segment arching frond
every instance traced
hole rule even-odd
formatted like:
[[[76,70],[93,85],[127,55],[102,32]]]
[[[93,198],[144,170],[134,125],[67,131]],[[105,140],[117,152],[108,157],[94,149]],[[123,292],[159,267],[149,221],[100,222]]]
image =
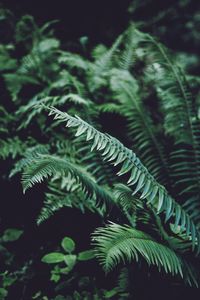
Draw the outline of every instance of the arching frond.
[[[60,174],[61,176],[69,174],[74,178],[76,183],[78,184],[80,188],[84,193],[86,198],[90,198],[94,199],[98,203],[104,203],[109,204],[114,202],[109,192],[105,189],[97,184],[91,176],[83,169],[77,166],[66,159],[62,159],[52,155],[40,155],[38,158],[33,160],[31,166],[30,164],[23,174],[22,181],[24,192],[29,188],[33,186],[34,184],[39,183],[51,176],[56,174]]]
[[[171,273],[173,275],[179,274],[179,275],[183,276],[182,270],[181,261],[174,251],[164,245],[160,244],[148,235],[143,232],[124,225],[124,226],[119,225],[114,223],[112,223],[103,228],[98,228],[93,235],[93,243],[95,247],[95,254],[104,268],[107,272],[111,270],[118,264],[121,262],[125,263],[126,260],[130,263],[134,260],[138,261],[140,256],[144,258],[149,265],[154,265],[158,267],[159,271],[162,269],[167,273]]]
[[[67,123],[66,127],[77,127],[76,136],[86,133],[86,140],[92,140],[92,146],[91,150],[97,149],[107,161],[114,165],[123,164],[117,175],[130,174],[128,182],[129,186],[136,186],[133,189],[133,194],[140,193],[140,197],[150,203],[156,208],[158,213],[165,211],[167,221],[171,216],[174,216],[176,226],[179,225],[186,229],[187,236],[190,236],[193,242],[193,250],[198,243],[198,253],[200,249],[199,234],[193,222],[190,217],[174,199],[170,196],[165,188],[157,182],[153,176],[148,171],[132,151],[124,146],[116,139],[100,132],[90,125],[78,117],[73,117],[54,108],[49,108],[50,114],[55,116],[53,117]]]

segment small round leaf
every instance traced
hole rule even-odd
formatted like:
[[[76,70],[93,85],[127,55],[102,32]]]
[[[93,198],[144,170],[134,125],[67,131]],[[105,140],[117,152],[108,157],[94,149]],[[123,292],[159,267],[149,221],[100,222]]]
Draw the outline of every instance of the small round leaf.
[[[75,249],[75,243],[71,238],[67,237],[66,237],[62,240],[61,244],[64,250],[69,253],[73,252]]]

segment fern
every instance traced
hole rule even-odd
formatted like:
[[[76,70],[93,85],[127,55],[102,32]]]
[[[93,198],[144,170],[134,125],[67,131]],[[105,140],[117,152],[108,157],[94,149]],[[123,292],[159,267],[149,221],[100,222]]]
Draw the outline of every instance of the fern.
[[[66,191],[66,187],[60,187],[54,182],[48,184],[48,193],[46,191],[44,204],[37,219],[37,224],[39,225],[48,219],[58,211],[66,207],[69,208],[78,208],[83,214],[87,210],[98,214],[102,217],[104,217],[106,212],[106,205],[97,203],[93,198],[86,197],[85,193],[80,191],[80,189],[73,180],[74,184],[72,189]],[[67,181],[67,186],[69,183]]]
[[[115,165],[123,163],[118,175],[123,175],[127,173],[131,174],[128,182],[129,186],[137,185],[133,190],[133,194],[140,193],[140,197],[150,203],[156,208],[158,213],[165,211],[167,221],[171,216],[174,216],[176,226],[180,225],[181,227],[186,229],[187,236],[191,236],[194,250],[196,244],[198,245],[197,249],[198,253],[200,249],[199,234],[193,222],[188,214],[174,200],[168,193],[164,187],[159,184],[143,165],[133,152],[129,149],[125,147],[116,139],[108,135],[101,133],[78,117],[73,117],[54,108],[50,108],[50,115],[54,115],[54,118],[67,123],[66,127],[78,127],[76,134],[77,136],[86,133],[87,135],[86,140],[93,140],[93,142],[91,150],[97,149],[103,155],[104,159]]]
[[[149,265],[156,265],[160,271],[163,268],[166,273],[170,273],[173,275],[178,274],[183,276],[181,262],[178,256],[169,248],[160,244],[154,240],[148,235],[143,232],[137,230],[127,226],[123,226],[113,223],[105,227],[97,229],[93,235],[93,243],[95,247],[95,251],[96,255],[100,262],[103,266],[106,272],[110,271],[114,267],[121,261],[124,262],[127,260],[130,264],[134,260],[138,261],[138,257],[140,254]]]
[[[31,165],[25,171],[22,180],[24,192],[35,184],[42,181],[50,176],[57,174],[64,175],[70,174],[75,180],[75,181],[79,186],[84,194],[86,199],[92,199],[99,203],[101,202],[110,205],[113,201],[108,191],[101,187],[92,179],[88,173],[79,167],[67,160],[59,158],[55,156],[47,155],[40,155],[38,158],[33,160]]]
[[[128,123],[127,134],[129,137],[132,145],[133,145],[142,161],[151,173],[160,181],[164,183],[168,181],[167,175],[169,171],[167,163],[166,156],[164,152],[163,147],[155,133],[156,132],[155,127],[151,118],[148,114],[141,100],[141,96],[139,93],[139,87],[136,81],[129,72],[125,71],[117,70],[113,70],[111,77],[111,88],[115,94],[117,98],[121,104],[121,112],[125,117]]]

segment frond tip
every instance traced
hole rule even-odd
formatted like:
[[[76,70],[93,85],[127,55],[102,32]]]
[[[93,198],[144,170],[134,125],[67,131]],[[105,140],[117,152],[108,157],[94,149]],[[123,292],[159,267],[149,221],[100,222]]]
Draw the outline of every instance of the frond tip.
[[[167,247],[161,244],[156,241],[151,237],[145,233],[125,225],[123,226],[113,223],[112,223],[103,228],[98,228],[93,235],[93,243],[95,247],[95,254],[98,259],[103,266],[106,272],[110,271],[114,267],[122,261],[123,262],[127,261],[130,263],[134,260],[138,261],[139,256],[143,257],[146,262],[150,265],[154,265],[158,267],[159,271],[162,269],[167,273],[171,273],[173,275],[179,275],[183,277],[181,261],[174,251]]]

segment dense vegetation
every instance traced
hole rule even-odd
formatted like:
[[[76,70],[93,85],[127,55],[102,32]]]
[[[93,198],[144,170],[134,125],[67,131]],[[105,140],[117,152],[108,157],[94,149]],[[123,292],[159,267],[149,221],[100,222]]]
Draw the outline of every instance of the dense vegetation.
[[[73,46],[58,39],[54,32],[55,20],[39,26],[31,15],[24,15],[17,21],[9,10],[2,8],[0,20],[8,35],[0,43],[0,63],[2,91],[0,109],[0,134],[1,182],[9,191],[3,202],[8,201],[10,207],[2,212],[2,226],[0,242],[1,272],[0,299],[41,299],[45,300],[84,299],[134,299],[143,299],[138,290],[145,285],[153,290],[172,287],[197,289],[200,283],[199,264],[200,242],[200,148],[199,75],[190,71],[191,64],[198,63],[197,56],[173,51],[166,46],[148,28],[149,22],[131,22],[110,46],[89,44],[88,37],[83,37]],[[19,206],[22,201],[25,214],[33,210],[29,225],[34,226],[31,230],[22,222],[6,222],[8,210],[15,219],[15,206]],[[142,8],[136,0],[129,8],[130,14]],[[11,195],[15,203],[6,199]],[[157,33],[163,39],[163,30]],[[161,14],[158,22],[166,16]]]

